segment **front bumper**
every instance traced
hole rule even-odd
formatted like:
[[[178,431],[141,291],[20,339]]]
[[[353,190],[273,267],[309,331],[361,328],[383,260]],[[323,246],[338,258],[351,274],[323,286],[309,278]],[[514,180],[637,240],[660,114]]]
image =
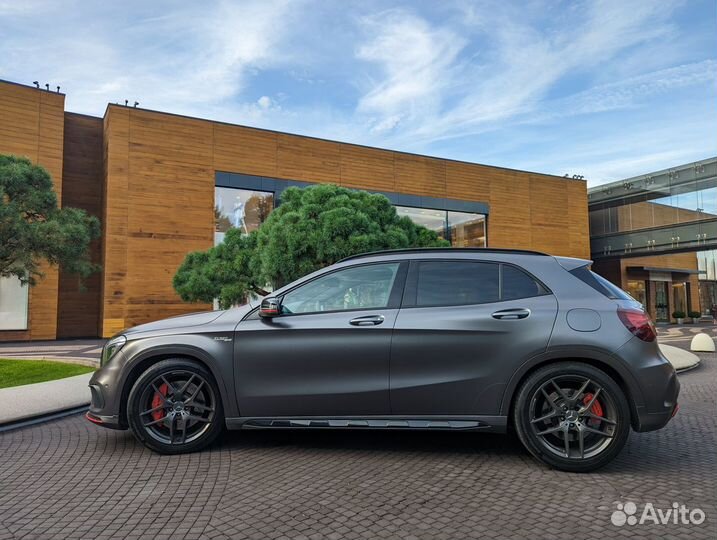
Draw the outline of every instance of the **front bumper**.
[[[111,362],[94,373],[89,383],[91,398],[90,406],[86,418],[95,424],[114,429],[127,429],[127,424],[121,420],[120,411],[121,387],[118,381],[122,379],[118,378],[119,364]]]
[[[110,416],[96,415],[89,411],[85,414],[85,418],[89,421],[95,424],[112,429],[123,430],[127,428],[121,425],[118,416]]]

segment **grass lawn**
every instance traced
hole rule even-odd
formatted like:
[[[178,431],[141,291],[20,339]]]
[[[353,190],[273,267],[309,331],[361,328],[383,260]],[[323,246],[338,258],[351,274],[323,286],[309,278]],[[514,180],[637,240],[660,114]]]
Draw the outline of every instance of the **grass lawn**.
[[[96,368],[81,365],[50,361],[34,360],[24,360],[4,359],[0,358],[0,388],[4,388],[64,378],[91,372]]]

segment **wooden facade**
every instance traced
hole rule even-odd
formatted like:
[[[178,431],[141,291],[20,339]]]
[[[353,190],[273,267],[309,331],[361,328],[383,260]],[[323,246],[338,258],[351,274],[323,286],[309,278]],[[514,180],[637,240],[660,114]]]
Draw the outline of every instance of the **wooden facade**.
[[[80,336],[95,327],[95,335],[109,336],[127,327],[174,315],[207,309],[211,306],[183,303],[172,289],[172,277],[188,252],[207,249],[213,245],[215,172],[219,171],[319,183],[333,183],[347,187],[486,203],[488,207],[488,246],[535,249],[563,256],[590,257],[586,185],[584,181],[365,147],[109,104],[102,120],[66,113],[64,131],[64,173],[62,162],[62,123],[59,134],[60,155],[52,176],[69,183],[67,203],[100,215],[103,233],[97,255],[103,266],[102,274],[87,284],[87,293],[80,292],[72,276],[62,276],[59,297],[55,278],[55,324],[52,330],[60,337]],[[34,117],[25,101],[16,113],[15,129],[25,137]],[[0,84],[0,107],[14,108],[10,91],[15,85]],[[50,93],[18,86],[38,102],[50,100]],[[12,151],[11,136],[0,135],[0,152]],[[28,148],[13,150],[38,161],[39,153]],[[35,338],[34,332],[13,339]],[[41,308],[32,303],[31,312]],[[57,326],[58,296],[60,321]],[[54,337],[51,330],[41,335]],[[58,104],[62,121],[62,103]]]
[[[0,81],[0,153],[24,156],[47,169],[52,177],[55,190],[61,204],[63,191],[64,103],[65,95]],[[41,270],[45,276],[36,286],[30,289],[29,300],[28,326],[26,330],[0,331],[0,341],[55,339],[57,332],[57,317],[59,273],[57,269],[43,264]]]

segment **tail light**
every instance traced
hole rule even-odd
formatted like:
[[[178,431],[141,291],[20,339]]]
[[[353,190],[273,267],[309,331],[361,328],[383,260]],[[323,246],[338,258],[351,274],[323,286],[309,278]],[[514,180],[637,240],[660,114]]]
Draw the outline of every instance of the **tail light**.
[[[656,330],[649,316],[643,311],[635,309],[630,309],[618,308],[617,312],[620,319],[625,326],[633,335],[646,342],[653,342],[656,338]]]

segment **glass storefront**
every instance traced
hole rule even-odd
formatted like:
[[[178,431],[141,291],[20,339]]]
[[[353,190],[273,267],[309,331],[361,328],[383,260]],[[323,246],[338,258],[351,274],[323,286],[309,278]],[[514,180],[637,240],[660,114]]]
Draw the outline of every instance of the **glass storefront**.
[[[690,310],[688,299],[688,283],[684,282],[678,282],[676,283],[672,283],[674,312],[683,312],[686,317]]]
[[[29,291],[27,285],[22,285],[17,277],[2,277],[0,280],[0,330],[26,330],[28,319],[28,305]]]
[[[631,199],[612,204],[601,208],[590,208],[590,232],[591,236],[640,230],[644,229],[704,221],[717,218],[717,186],[712,182],[690,182],[673,186],[663,191],[657,191],[641,197],[637,200]]]
[[[222,187],[215,187],[215,245],[221,243],[227,230],[231,228],[240,228],[246,234],[256,230],[266,219],[274,207],[274,193]]]
[[[461,212],[447,211],[447,218],[449,238],[453,247],[486,247],[486,222],[485,215]]]
[[[655,287],[655,308],[656,316],[655,318],[657,322],[669,322],[670,318],[668,298],[668,290],[669,282],[663,281],[654,281],[653,283]]]
[[[717,250],[706,250],[697,253],[699,276],[699,294],[701,311],[703,315],[707,315],[711,314],[712,306],[717,306]]]
[[[440,237],[449,240],[453,247],[486,247],[486,222],[485,215],[481,214],[400,206],[396,206],[398,215],[407,217],[414,222],[438,233]]]
[[[270,192],[223,187],[215,187],[215,245],[222,242],[226,231],[232,228],[241,228],[246,235],[257,229],[266,219],[275,206],[274,193]],[[484,214],[402,206],[396,206],[398,215],[407,217],[415,223],[437,232],[440,237],[449,240],[454,247],[486,247],[486,218]]]
[[[639,302],[647,309],[647,305],[646,282],[643,280],[628,280],[627,285],[627,291],[633,298]]]

